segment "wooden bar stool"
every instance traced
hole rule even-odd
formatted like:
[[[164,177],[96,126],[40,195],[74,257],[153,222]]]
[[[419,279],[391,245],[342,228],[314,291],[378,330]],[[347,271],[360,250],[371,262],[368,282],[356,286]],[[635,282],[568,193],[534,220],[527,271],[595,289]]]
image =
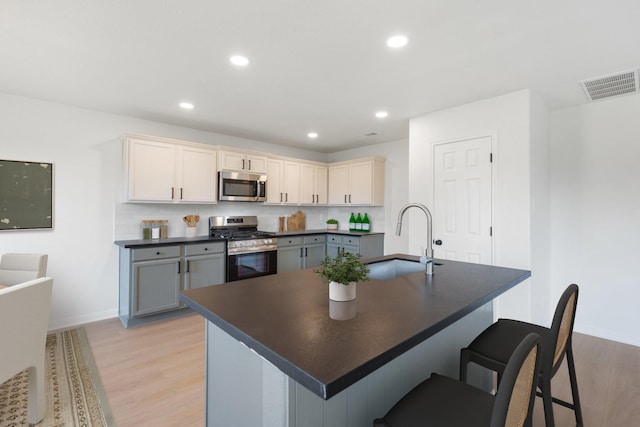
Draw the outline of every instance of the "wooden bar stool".
[[[540,360],[540,337],[536,334],[529,334],[517,346],[504,370],[502,385],[495,396],[489,393],[467,384],[441,375],[435,374],[415,387],[390,409],[384,417],[374,420],[373,427],[417,427],[430,426],[447,427],[473,426],[494,427],[521,427],[530,424]]]
[[[538,387],[541,391],[536,394],[543,398],[546,427],[555,427],[552,403],[556,403],[574,410],[577,426],[582,427],[583,422],[578,391],[572,347],[572,334],[578,297],[578,286],[572,283],[563,293],[556,308],[551,327],[549,328],[525,322],[507,319],[500,319],[484,331],[467,347],[461,350],[460,365],[460,380],[466,382],[468,362],[473,362],[498,373],[498,387],[501,387],[503,372],[511,354],[523,337],[531,333],[540,334],[542,347],[542,358],[539,374]],[[553,397],[551,393],[551,380],[559,368],[566,354],[572,392],[573,404]]]

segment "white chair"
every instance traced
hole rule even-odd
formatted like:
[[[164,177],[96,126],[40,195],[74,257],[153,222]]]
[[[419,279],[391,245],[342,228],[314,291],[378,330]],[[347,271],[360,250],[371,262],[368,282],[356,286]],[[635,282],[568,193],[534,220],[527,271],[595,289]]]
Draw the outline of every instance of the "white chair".
[[[0,286],[11,286],[38,278],[46,276],[47,263],[48,257],[46,254],[34,254],[12,253],[5,253],[0,259]]]
[[[45,389],[45,349],[50,307],[53,278],[45,277],[0,289],[0,342],[2,346],[0,353],[0,383],[5,382],[23,370],[28,369],[28,423],[35,424],[43,419],[46,412]]]

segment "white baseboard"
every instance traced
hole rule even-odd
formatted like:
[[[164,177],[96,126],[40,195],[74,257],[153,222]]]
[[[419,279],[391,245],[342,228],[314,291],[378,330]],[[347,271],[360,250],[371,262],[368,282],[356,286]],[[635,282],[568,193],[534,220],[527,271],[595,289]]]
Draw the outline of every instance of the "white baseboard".
[[[110,310],[78,316],[69,317],[60,319],[51,319],[49,326],[50,331],[57,330],[80,326],[84,324],[107,319],[113,318],[118,316],[118,312],[116,308],[115,310]]]
[[[621,333],[607,329],[599,328],[592,325],[581,325],[580,329],[574,326],[574,332],[582,334],[594,336],[600,338],[635,346],[640,347],[640,337],[638,334],[632,335]]]

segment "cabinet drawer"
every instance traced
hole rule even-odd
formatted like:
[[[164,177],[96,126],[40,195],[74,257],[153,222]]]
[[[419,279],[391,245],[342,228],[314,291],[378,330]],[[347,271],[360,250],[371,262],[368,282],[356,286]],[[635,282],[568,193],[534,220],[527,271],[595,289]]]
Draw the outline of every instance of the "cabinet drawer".
[[[292,237],[278,237],[278,246],[279,248],[283,247],[296,246],[301,246],[303,242],[303,237],[301,236],[296,236]]]
[[[312,235],[308,236],[304,236],[304,244],[323,243],[327,242],[326,241],[326,235]]]
[[[342,238],[340,235],[336,235],[332,234],[327,236],[327,242],[332,243],[341,244],[342,242]]]
[[[344,236],[342,236],[342,244],[345,245],[359,245],[360,243],[360,237]]]
[[[151,248],[132,249],[132,254],[131,258],[133,262],[139,261],[168,258],[177,257],[181,257],[181,248],[178,244],[177,246],[162,246]]]
[[[225,242],[207,242],[209,243],[190,244],[185,246],[185,256],[204,255],[214,253],[223,253],[225,250]]]

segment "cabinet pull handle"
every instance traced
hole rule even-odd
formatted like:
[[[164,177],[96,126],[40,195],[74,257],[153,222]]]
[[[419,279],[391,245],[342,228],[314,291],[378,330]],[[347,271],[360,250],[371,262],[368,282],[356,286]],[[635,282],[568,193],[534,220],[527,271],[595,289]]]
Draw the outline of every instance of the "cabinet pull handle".
[[[288,202],[288,193],[285,193],[285,202]]]
[[[244,171],[245,167],[245,161],[243,158],[242,163],[242,168]]]
[[[351,203],[351,194],[349,194],[349,203]]]
[[[174,187],[171,187],[171,199],[174,199]]]
[[[248,160],[248,170],[251,170],[251,160]]]
[[[183,198],[183,189],[181,186],[180,191],[180,200],[184,199]]]
[[[283,202],[283,194],[281,191],[280,196],[280,202]]]
[[[347,201],[347,196],[345,193],[344,198],[344,202],[346,205]]]
[[[188,259],[186,262],[186,272],[189,273],[190,271],[190,262]]]
[[[305,257],[309,256],[308,255],[308,248],[305,247],[304,249],[305,251]]]
[[[177,262],[178,266],[178,274],[182,273],[181,272],[181,265],[180,261]]]
[[[300,257],[303,257],[303,250],[301,246],[300,251]]]
[[[204,251],[208,251],[208,247],[206,247],[205,246]]]
[[[319,203],[319,196],[320,195],[316,194],[316,203]]]

